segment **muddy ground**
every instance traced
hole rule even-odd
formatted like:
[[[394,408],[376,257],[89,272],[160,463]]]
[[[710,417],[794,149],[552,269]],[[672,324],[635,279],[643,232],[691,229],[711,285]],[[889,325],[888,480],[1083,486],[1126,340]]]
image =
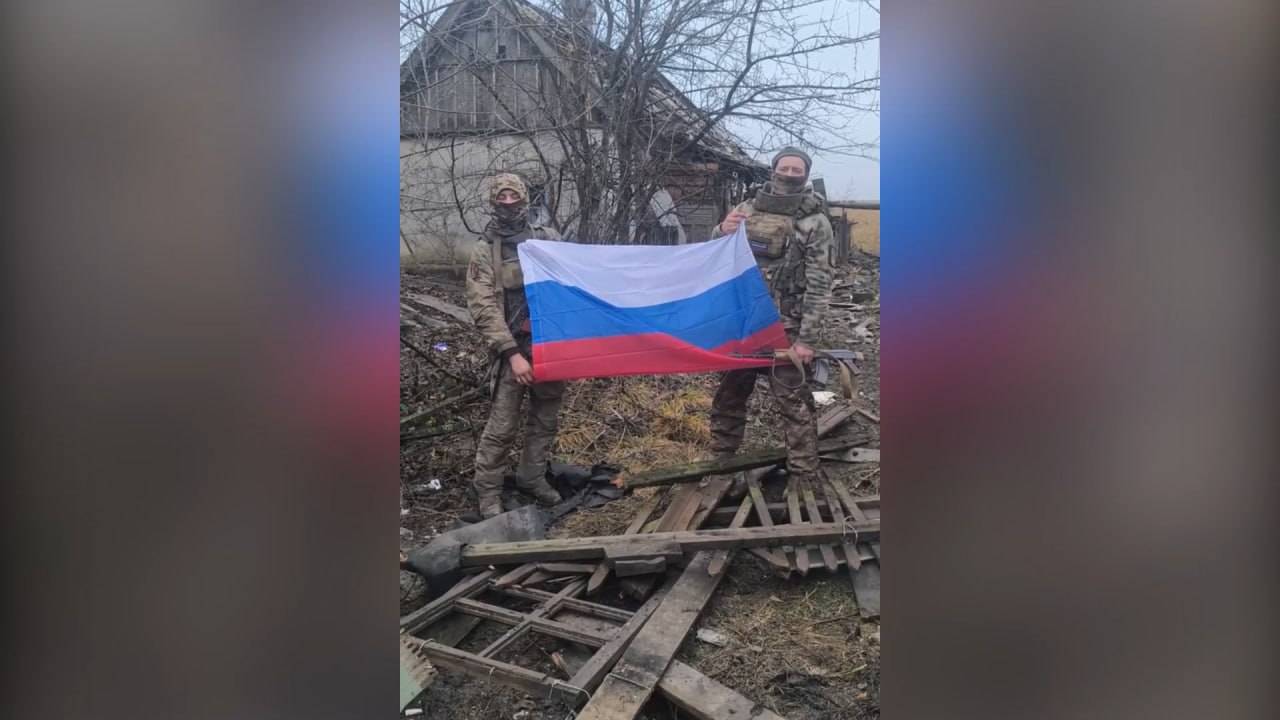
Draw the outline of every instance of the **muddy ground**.
[[[729,640],[725,648],[701,642],[691,633],[676,657],[791,720],[878,718],[879,625],[860,622],[848,576],[812,571],[808,577],[783,580],[765,570],[755,557],[740,553],[696,626],[714,629]],[[599,379],[571,383],[562,412],[555,459],[585,465],[606,462],[636,471],[704,458],[709,454],[708,412],[717,377],[708,374]],[[469,485],[477,439],[487,417],[488,403],[483,396],[437,414],[407,432],[401,448],[402,515],[401,550],[420,546],[476,507]],[[415,302],[413,297],[427,295],[464,307],[462,274],[408,269],[401,276],[404,305],[401,336],[414,347],[401,346],[401,414],[403,418],[477,386],[486,372],[487,353],[477,331]],[[826,327],[827,347],[859,350],[858,404],[879,415],[879,260],[858,255],[838,271],[831,318]],[[430,720],[561,720],[567,713],[516,692],[446,671],[440,673],[427,695],[423,711]],[[599,508],[571,513],[553,528],[552,535],[595,535],[621,532],[649,493],[666,491],[652,488]],[[781,437],[768,391],[762,382],[752,400],[746,448],[781,444]],[[553,672],[549,654],[563,646],[557,639],[533,636],[511,647],[503,658]],[[879,466],[829,464],[826,472],[860,496],[879,493]],[[879,425],[859,416],[835,435],[856,438],[868,447],[879,447]],[[477,651],[502,631],[483,623],[459,647]],[[422,604],[418,586],[402,573],[402,613]],[[641,717],[657,720],[685,717],[658,697]],[[593,600],[632,608],[616,589],[609,585]],[[781,487],[769,487],[766,492],[780,497]]]

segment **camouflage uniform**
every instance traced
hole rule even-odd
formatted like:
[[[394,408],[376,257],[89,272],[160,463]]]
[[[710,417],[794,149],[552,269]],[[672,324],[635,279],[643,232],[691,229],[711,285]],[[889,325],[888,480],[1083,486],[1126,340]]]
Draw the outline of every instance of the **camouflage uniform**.
[[[517,245],[525,239],[561,239],[553,228],[529,224],[515,233],[504,230],[495,222],[491,222],[474,247],[468,268],[466,292],[469,311],[493,352],[495,381],[489,418],[479,441],[475,463],[474,485],[483,514],[491,514],[495,506],[500,510],[500,496],[509,452],[514,442],[522,420],[520,409],[527,388],[529,396],[529,407],[525,423],[525,446],[517,471],[518,486],[546,502],[557,502],[560,496],[544,481],[547,457],[557,432],[559,411],[565,387],[564,382],[547,382],[524,386],[517,382],[507,360],[517,351],[531,362],[532,354],[528,309],[517,253]],[[493,185],[498,189],[504,176],[498,176]]]
[[[808,189],[796,212],[793,231],[781,258],[776,259],[756,258],[780,313],[789,341],[802,343],[812,348],[818,348],[822,322],[828,308],[833,275],[833,233],[822,196]],[[812,477],[818,470],[816,418],[811,391],[798,369],[789,364],[781,364],[771,369],[734,370],[724,374],[712,405],[711,416],[712,449],[718,457],[732,455],[739,449],[745,434],[747,405],[760,373],[768,377],[771,392],[779,406],[788,450],[788,465],[791,472],[802,477]],[[753,199],[738,206],[737,210],[750,215],[756,212]]]

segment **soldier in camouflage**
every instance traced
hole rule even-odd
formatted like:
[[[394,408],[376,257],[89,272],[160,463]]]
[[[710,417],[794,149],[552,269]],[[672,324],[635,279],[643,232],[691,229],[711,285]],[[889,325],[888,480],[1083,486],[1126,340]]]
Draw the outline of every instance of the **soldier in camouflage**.
[[[531,364],[532,344],[528,307],[516,247],[526,239],[560,239],[556,230],[529,222],[527,188],[519,176],[503,173],[491,180],[490,201],[494,214],[474,248],[468,268],[466,292],[469,311],[489,345],[494,358],[495,381],[489,418],[479,442],[475,464],[474,485],[481,515],[486,518],[502,513],[501,494],[507,459],[519,429],[521,404],[527,390],[529,403],[525,426],[525,445],[517,471],[517,486],[544,504],[560,503],[561,497],[545,480],[546,459],[557,432],[559,411],[565,387],[563,382],[536,382]]]
[[[720,224],[720,233],[735,233],[740,223],[746,222],[749,241],[779,312],[794,354],[805,364],[812,362],[828,307],[833,277],[833,231],[826,213],[826,200],[808,184],[812,161],[804,151],[790,146],[774,155],[772,177],[754,197],[734,208]],[[736,370],[725,373],[713,402],[710,420],[713,450],[717,457],[731,456],[739,449],[745,434],[747,405],[759,375],[765,374],[782,416],[787,447],[789,471],[802,480],[813,480],[819,469],[816,417],[811,392],[801,371],[790,363],[764,370]],[[745,489],[738,481],[730,494],[740,496]]]

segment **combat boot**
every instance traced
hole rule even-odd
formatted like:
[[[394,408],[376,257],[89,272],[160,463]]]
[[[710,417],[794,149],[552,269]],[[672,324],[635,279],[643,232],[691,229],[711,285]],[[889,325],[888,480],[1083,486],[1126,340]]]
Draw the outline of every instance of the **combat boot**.
[[[480,514],[483,519],[488,519],[504,513],[500,494],[485,494],[478,497],[479,510]]]
[[[563,498],[542,476],[531,480],[517,479],[517,486],[520,490],[535,497],[540,504],[547,505],[555,505],[560,503]]]

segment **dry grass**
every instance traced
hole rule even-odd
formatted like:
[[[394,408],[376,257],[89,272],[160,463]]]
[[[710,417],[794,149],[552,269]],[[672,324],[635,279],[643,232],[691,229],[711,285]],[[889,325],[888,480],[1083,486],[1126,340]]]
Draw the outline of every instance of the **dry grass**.
[[[863,634],[855,601],[847,574],[828,575],[819,570],[802,581],[780,579],[766,572],[750,556],[739,556],[698,626],[716,629],[731,640],[724,649],[695,640],[692,633],[681,654],[701,672],[788,717],[853,717],[868,709],[868,684],[874,682],[878,651]],[[875,624],[866,626],[868,632],[879,627]]]

